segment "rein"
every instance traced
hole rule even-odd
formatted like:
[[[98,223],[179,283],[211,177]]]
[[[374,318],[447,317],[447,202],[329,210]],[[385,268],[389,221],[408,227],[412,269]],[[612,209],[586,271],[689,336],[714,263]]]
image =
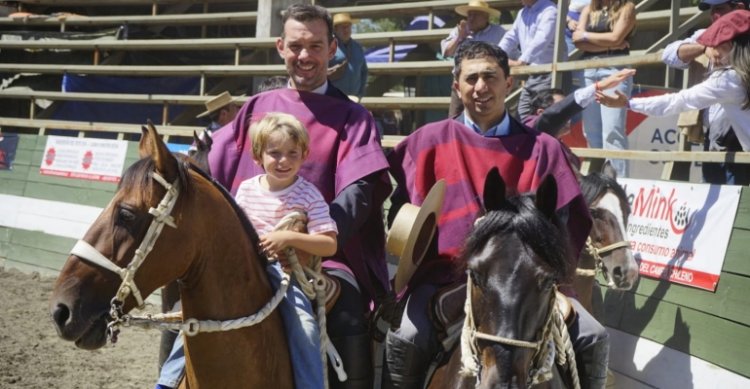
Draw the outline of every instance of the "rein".
[[[461,335],[461,371],[463,375],[476,377],[478,387],[479,383],[481,367],[478,356],[480,352],[476,339],[480,339],[519,348],[526,348],[535,350],[532,360],[532,365],[528,373],[528,378],[531,386],[551,380],[553,376],[552,370],[555,359],[558,365],[568,364],[574,389],[580,389],[579,381],[573,347],[561,311],[557,308],[556,297],[556,286],[552,291],[548,310],[539,340],[531,342],[489,334],[478,331],[474,320],[471,295],[473,282],[469,275],[466,286],[465,319]]]
[[[135,274],[153,248],[165,224],[177,228],[171,213],[179,196],[179,181],[170,184],[155,171],[149,175],[166,189],[166,193],[156,208],[150,208],[149,211],[154,217],[141,244],[136,250],[132,260],[126,268],[119,267],[87,242],[79,240],[72,249],[70,253],[90,263],[111,271],[118,275],[123,280],[112,300],[109,314],[112,320],[107,327],[107,337],[113,344],[117,342],[118,327],[135,325],[146,328],[155,328],[175,330],[182,330],[187,336],[193,336],[201,332],[213,332],[233,330],[254,325],[265,319],[278,305],[286,293],[290,282],[289,274],[283,273],[280,287],[270,301],[256,313],[248,316],[230,320],[219,321],[213,320],[181,319],[181,313],[138,316],[125,314],[122,310],[125,299],[132,293],[138,304],[138,309],[142,309],[145,305],[140,291],[134,281]]]

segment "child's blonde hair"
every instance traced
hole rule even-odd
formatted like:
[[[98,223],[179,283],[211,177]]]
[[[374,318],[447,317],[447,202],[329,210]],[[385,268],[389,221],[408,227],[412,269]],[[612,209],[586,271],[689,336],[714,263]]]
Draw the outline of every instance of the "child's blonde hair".
[[[293,116],[289,114],[278,112],[272,112],[267,114],[259,121],[252,124],[249,129],[252,139],[252,155],[255,160],[262,160],[262,154],[265,147],[270,136],[275,133],[280,132],[285,138],[290,139],[300,148],[303,154],[307,152],[309,143],[309,137],[306,130],[300,121]]]

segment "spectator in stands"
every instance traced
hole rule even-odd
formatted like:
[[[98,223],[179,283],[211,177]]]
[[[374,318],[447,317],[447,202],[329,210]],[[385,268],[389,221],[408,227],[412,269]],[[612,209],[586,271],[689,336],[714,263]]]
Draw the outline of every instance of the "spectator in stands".
[[[576,30],[573,34],[573,40],[577,48],[583,51],[582,59],[602,59],[629,54],[629,37],[635,27],[635,6],[628,0],[592,0],[589,6],[585,7],[582,13]],[[625,127],[627,110],[604,107],[594,102],[583,111],[583,126],[589,147],[619,150],[628,149],[628,141]],[[602,66],[584,70],[585,84],[592,85],[621,69],[613,66]],[[628,163],[624,160],[613,160],[612,164],[619,177],[628,177]],[[632,80],[627,80],[618,85],[617,89],[629,96],[632,89]]]
[[[689,110],[706,108],[718,103],[722,107],[744,151],[750,151],[750,10],[736,10],[722,16],[713,22],[697,40],[697,43],[716,50],[719,62],[729,65],[714,70],[705,81],[688,89],[675,93],[643,98],[628,99],[626,95],[616,90],[614,96],[598,91],[597,96],[600,101],[608,106],[628,108],[636,112],[654,116],[672,115]]]
[[[207,130],[211,133],[221,128],[232,121],[240,109],[234,98],[226,90],[220,94],[210,99],[205,102],[206,111],[205,111],[195,117],[199,119],[208,116],[210,123]]]
[[[701,112],[705,134],[704,141],[704,151],[741,151],[742,147],[726,117],[724,110],[717,104]],[[709,62],[708,71],[723,64],[715,62],[718,56],[715,49],[700,44],[696,41],[706,30],[700,29],[687,38],[673,42],[666,46],[662,55],[663,62],[672,68],[686,69],[697,59],[705,54]],[[746,185],[750,184],[750,172],[746,164],[703,162],[702,166],[703,180],[708,183],[715,184],[727,184]],[[701,11],[710,11],[711,19],[715,20],[728,12],[739,9],[748,9],[747,4],[739,0],[704,0],[697,5]]]
[[[289,80],[287,76],[273,76],[265,79],[258,85],[256,93],[260,93],[271,90],[283,88],[287,88]]]
[[[523,7],[519,12],[511,28],[503,37],[498,46],[510,56],[509,65],[512,67],[529,65],[548,64],[553,62],[556,31],[557,6],[551,0],[521,0]],[[520,96],[518,106],[518,116],[521,121],[531,113],[530,105],[531,99],[536,92],[551,87],[551,73],[529,75],[525,83]]]
[[[456,13],[466,18],[460,21],[458,25],[452,30],[446,38],[441,41],[441,52],[444,57],[452,57],[462,43],[469,41],[481,41],[494,44],[498,44],[505,33],[505,29],[498,24],[494,24],[490,23],[490,17],[498,17],[501,12],[488,6],[485,1],[470,1],[467,5],[458,6],[454,9]],[[460,98],[454,89],[451,90],[451,101],[449,111],[449,117],[454,117],[464,109]]]
[[[573,43],[572,34],[577,28],[581,13],[585,7],[590,4],[590,0],[570,0],[568,11],[566,17],[565,40],[569,56],[576,48],[575,44]],[[569,82],[572,87],[577,89],[585,85],[583,70],[577,70],[570,72],[570,80]]]
[[[359,103],[365,93],[368,74],[368,69],[363,49],[361,45],[352,38],[352,25],[353,21],[349,13],[340,13],[333,16],[333,20],[334,32],[337,44],[336,52],[333,59],[328,63],[329,69],[328,79],[333,85],[346,94],[350,96],[356,96]]]
[[[428,367],[440,347],[428,313],[432,297],[440,287],[462,281],[466,273],[454,271],[460,266],[459,252],[482,206],[476,188],[482,188],[484,182],[474,182],[497,165],[511,192],[526,192],[535,190],[542,177],[551,174],[555,176],[560,189],[557,202],[559,213],[564,214],[571,236],[571,269],[575,269],[575,262],[591,227],[591,220],[575,176],[558,141],[525,126],[509,115],[505,107],[505,99],[512,85],[507,55],[498,47],[484,42],[472,41],[461,46],[455,59],[454,86],[459,92],[466,107],[462,115],[424,126],[398,144],[388,158],[397,187],[391,198],[392,204],[388,220],[393,220],[401,205],[407,201],[420,206],[430,187],[438,180],[448,178],[447,193],[438,224],[436,247],[430,249],[408,284],[409,292],[399,328],[388,332],[386,338],[386,359],[383,388],[420,388]],[[584,387],[604,388],[608,353],[608,336],[604,328],[578,303],[574,302],[578,316],[571,335],[576,351],[580,376]]]

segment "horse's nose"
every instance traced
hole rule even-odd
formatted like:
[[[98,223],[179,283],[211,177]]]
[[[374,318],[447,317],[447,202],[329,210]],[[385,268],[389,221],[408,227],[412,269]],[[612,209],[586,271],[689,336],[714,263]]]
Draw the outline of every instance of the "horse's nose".
[[[71,317],[71,310],[65,303],[59,302],[56,304],[54,304],[51,310],[51,316],[56,329],[59,335],[62,336],[65,332],[64,330],[70,321]]]
[[[621,266],[614,267],[612,272],[612,276],[614,283],[618,289],[623,289],[628,290],[631,286],[631,282],[629,273],[627,269],[625,269]]]

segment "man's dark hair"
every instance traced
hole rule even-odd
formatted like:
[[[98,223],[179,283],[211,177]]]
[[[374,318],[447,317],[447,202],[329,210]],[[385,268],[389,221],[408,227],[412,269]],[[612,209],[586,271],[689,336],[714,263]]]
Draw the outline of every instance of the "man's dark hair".
[[[461,72],[461,62],[465,59],[488,58],[494,59],[504,72],[505,77],[510,76],[510,69],[507,54],[497,46],[485,42],[477,41],[469,41],[460,45],[454,60],[454,76],[457,80]]]
[[[284,76],[273,76],[267,78],[260,83],[257,88],[257,93],[259,93],[271,90],[285,88],[288,83],[288,77]]]
[[[554,96],[559,95],[566,96],[562,89],[556,88],[548,88],[537,92],[532,99],[530,103],[531,112],[534,114],[540,109],[545,110],[550,106],[554,104]]]
[[[328,31],[328,38],[329,42],[332,42],[334,38],[333,31],[333,24],[331,15],[325,8],[316,5],[302,4],[292,4],[282,14],[282,26],[290,19],[300,22],[307,22],[317,20],[323,20],[326,24]],[[281,37],[283,40],[284,34],[282,31]]]

